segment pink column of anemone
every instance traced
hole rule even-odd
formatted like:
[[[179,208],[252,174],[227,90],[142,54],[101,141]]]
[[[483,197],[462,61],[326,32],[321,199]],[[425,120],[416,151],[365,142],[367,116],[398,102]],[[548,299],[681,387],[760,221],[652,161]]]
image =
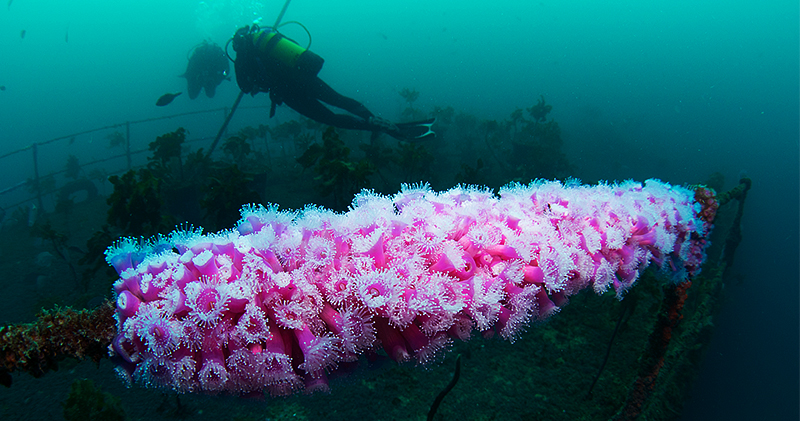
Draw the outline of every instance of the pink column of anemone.
[[[502,188],[498,198],[489,190],[459,187],[438,194],[425,186],[406,186],[392,198],[365,192],[355,198],[351,211],[341,214],[311,206],[298,214],[260,206],[245,206],[236,229],[209,234],[187,229],[146,242],[124,239],[106,252],[107,260],[121,275],[116,283],[118,332],[111,348],[124,378],[146,385],[168,388],[181,392],[232,393],[268,392],[275,395],[328,389],[326,373],[335,372],[338,363],[356,361],[360,355],[382,349],[394,360],[429,362],[454,339],[467,340],[473,330],[513,340],[530,321],[546,319],[567,302],[568,297],[588,287],[600,295],[612,287],[620,298],[652,262],[677,281],[699,272],[711,226],[699,218],[693,191],[651,180],[641,184],[582,186],[575,183],[539,182]]]

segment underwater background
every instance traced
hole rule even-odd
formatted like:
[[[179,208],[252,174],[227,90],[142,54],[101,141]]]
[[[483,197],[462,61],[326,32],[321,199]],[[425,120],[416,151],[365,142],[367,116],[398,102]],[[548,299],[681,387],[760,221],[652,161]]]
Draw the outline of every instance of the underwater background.
[[[744,214],[742,239],[703,360],[678,419],[798,419],[800,326],[798,314],[800,245],[800,69],[800,8],[796,1],[629,2],[625,1],[342,1],[293,0],[283,21],[300,21],[311,32],[311,50],[327,60],[319,76],[341,93],[363,102],[373,113],[394,121],[423,116],[439,116],[439,139],[405,147],[385,138],[383,146],[404,159],[366,178],[370,188],[393,194],[402,182],[427,182],[440,191],[462,182],[497,187],[511,181],[573,177],[586,182],[657,178],[675,184],[715,181],[724,191],[735,186],[742,175],[753,179]],[[126,135],[125,123],[184,114],[130,125],[131,148],[145,150],[159,136],[186,128],[185,155],[209,146],[239,91],[234,81],[223,81],[214,98],[179,96],[163,109],[154,104],[163,93],[187,91],[184,73],[189,52],[205,39],[223,46],[238,28],[256,21],[271,26],[283,1],[92,1],[10,0],[0,11],[0,203],[5,212],[0,233],[0,288],[0,323],[30,323],[40,308],[55,305],[93,306],[110,293],[111,278],[100,269],[78,286],[67,274],[87,252],[86,242],[107,222],[105,198],[92,201],[88,190],[69,198],[70,208],[58,207],[57,189],[76,179],[90,179],[101,196],[110,196],[115,187],[105,179],[126,171],[125,157],[93,162],[122,153],[120,136]],[[249,185],[260,201],[297,209],[310,202],[342,210],[348,202],[314,186],[315,170],[296,161],[308,144],[319,140],[321,130],[306,124],[288,140],[277,133],[302,119],[285,105],[269,120],[269,98],[245,96],[227,131],[223,159],[262,175]],[[158,393],[123,389],[107,359],[97,368],[91,363],[70,364],[39,379],[17,372],[11,388],[0,388],[0,412],[5,420],[60,417],[73,380],[90,377],[103,389],[122,396],[122,405],[131,418],[156,415],[140,407],[164,405]],[[533,171],[512,156],[516,151],[489,122],[508,125],[541,101],[553,107],[546,119],[557,122],[558,142],[531,159],[540,165]],[[68,244],[54,245],[56,236],[29,232],[46,218],[31,210],[33,191],[23,186],[35,176],[30,149],[11,153],[59,137],[36,148],[39,175],[53,181],[43,201],[49,227],[68,236]],[[186,398],[198,418],[240,404],[249,411],[240,419],[280,418],[276,415],[252,415],[273,401],[244,402],[228,397]],[[176,211],[166,230],[187,219],[213,230],[231,226],[230,218],[218,208],[210,219],[207,199],[204,212]],[[290,401],[295,411],[336,401],[339,385],[333,384],[331,394]],[[340,133],[356,160],[371,153],[357,146],[367,140],[358,133]],[[479,343],[480,351],[504,352],[523,345],[494,340]],[[289,25],[284,32],[304,46],[309,37],[301,27]],[[230,138],[249,142],[260,155],[243,153]],[[431,388],[432,397],[449,378],[453,361],[448,358],[440,386]],[[144,153],[133,158],[133,167],[148,164]],[[364,400],[381,420],[381,404]],[[437,371],[412,367],[401,376]],[[249,198],[226,205],[234,214]],[[392,378],[394,367],[378,367]],[[131,232],[109,230],[114,238]],[[59,257],[59,247],[75,254]],[[74,170],[75,162],[94,164]],[[605,342],[596,348],[602,358]]]

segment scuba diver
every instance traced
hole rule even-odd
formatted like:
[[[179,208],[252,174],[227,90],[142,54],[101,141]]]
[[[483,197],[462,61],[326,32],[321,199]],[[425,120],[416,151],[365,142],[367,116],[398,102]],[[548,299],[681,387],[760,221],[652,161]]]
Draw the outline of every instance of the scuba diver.
[[[394,123],[376,116],[358,101],[341,95],[317,76],[324,62],[321,57],[282,35],[273,28],[262,28],[255,25],[239,28],[232,39],[233,48],[236,53],[234,63],[237,83],[242,92],[254,95],[260,92],[268,92],[272,102],[270,112],[270,117],[274,116],[276,107],[284,103],[299,113],[317,122],[344,129],[371,131],[374,137],[381,133],[385,133],[399,140],[408,141],[426,140],[435,138],[435,133],[430,129],[435,119],[406,123]],[[345,110],[352,114],[336,114],[323,103]]]
[[[186,71],[181,77],[186,78],[188,91],[190,99],[195,99],[199,94],[201,89],[205,89],[206,96],[213,99],[216,88],[224,80],[231,80],[228,76],[230,69],[229,62],[225,53],[217,44],[204,41],[194,48],[191,52]]]

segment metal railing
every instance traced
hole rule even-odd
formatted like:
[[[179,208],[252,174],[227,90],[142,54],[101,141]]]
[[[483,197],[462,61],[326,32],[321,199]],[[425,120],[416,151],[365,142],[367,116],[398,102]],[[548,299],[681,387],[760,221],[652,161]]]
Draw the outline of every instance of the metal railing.
[[[12,209],[34,200],[39,209],[44,209],[43,198],[47,193],[42,186],[43,177],[51,177],[66,173],[66,169],[48,171],[44,175],[40,169],[40,152],[47,146],[54,146],[60,142],[73,141],[77,137],[120,129],[124,128],[124,152],[116,153],[111,149],[107,149],[110,155],[80,163],[82,169],[110,161],[124,159],[124,165],[107,172],[111,174],[124,172],[134,168],[133,157],[150,151],[147,147],[137,148],[132,148],[131,130],[132,126],[149,124],[154,122],[204,114],[222,113],[223,118],[228,115],[229,107],[219,108],[181,113],[138,120],[132,120],[59,136],[45,141],[34,142],[27,146],[0,155],[0,166],[6,160],[28,151],[32,152],[32,161],[33,177],[20,180],[3,180],[14,184],[0,188],[0,201],[4,202],[1,208]],[[8,199],[9,195],[25,187],[29,188],[29,195],[24,198]],[[213,140],[215,137],[212,133],[207,136],[194,137],[185,141],[185,143],[193,143]],[[261,109],[270,107],[264,106],[241,107],[241,109]],[[154,140],[154,138],[148,141],[145,145]]]

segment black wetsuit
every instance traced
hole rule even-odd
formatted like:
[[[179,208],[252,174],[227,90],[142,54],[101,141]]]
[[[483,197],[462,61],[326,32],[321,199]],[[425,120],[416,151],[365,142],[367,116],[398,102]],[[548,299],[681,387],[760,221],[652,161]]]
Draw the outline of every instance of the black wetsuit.
[[[372,123],[373,114],[362,103],[338,93],[313,72],[304,72],[291,68],[266,54],[259,51],[253,46],[252,33],[248,33],[240,42],[233,42],[237,54],[235,65],[237,82],[242,92],[254,95],[260,92],[268,92],[273,103],[270,117],[274,114],[275,107],[284,103],[302,115],[321,123],[345,129],[380,131],[384,128]],[[324,103],[348,111],[354,115],[333,113]]]
[[[187,79],[187,87],[190,99],[195,99],[199,94],[203,88],[207,96],[212,99],[215,95],[215,89],[221,82],[227,78],[230,68],[229,62],[224,52],[218,45],[204,41],[201,45],[197,46],[193,51],[188,63],[186,71],[183,76]]]
[[[270,98],[278,104],[284,103],[299,113],[318,122],[344,129],[365,130],[376,130],[375,126],[370,123],[370,119],[374,116],[363,104],[351,98],[341,95],[316,75],[306,77],[298,77],[291,80],[281,80],[270,89]],[[354,115],[335,113],[325,106],[323,103],[348,111]]]

